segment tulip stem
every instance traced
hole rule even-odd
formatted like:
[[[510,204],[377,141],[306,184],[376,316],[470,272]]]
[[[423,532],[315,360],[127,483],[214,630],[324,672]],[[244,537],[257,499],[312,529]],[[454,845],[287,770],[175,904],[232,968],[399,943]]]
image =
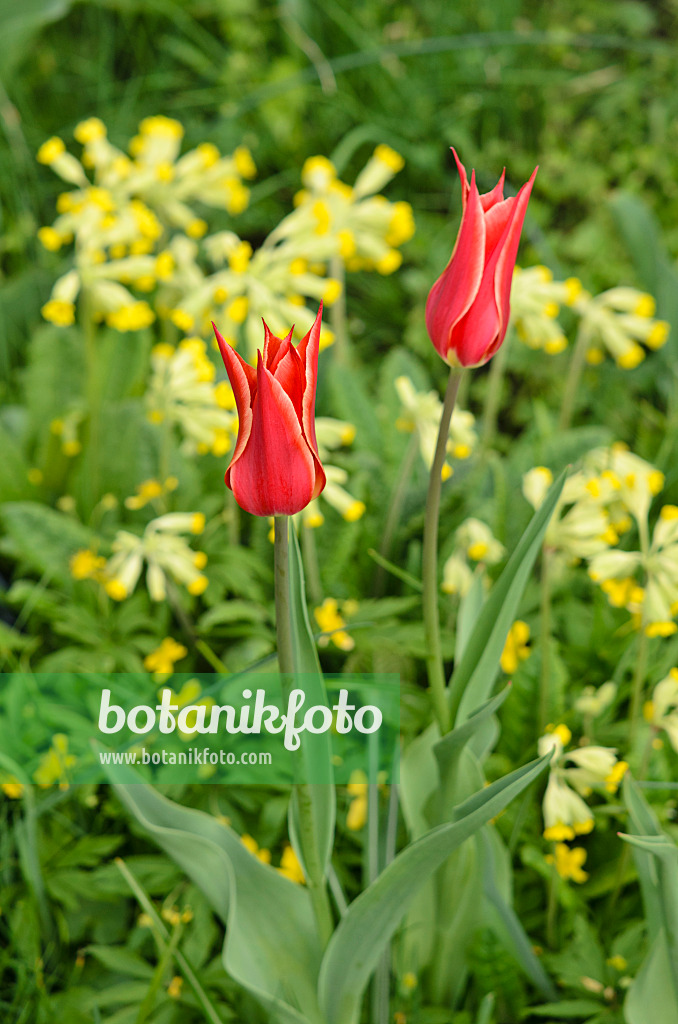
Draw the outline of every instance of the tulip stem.
[[[427,651],[426,662],[430,693],[442,736],[450,729],[450,714],[446,696],[446,683],[441,644],[438,596],[438,561],[437,557],[439,512],[441,492],[442,472],[446,454],[451,419],[463,371],[453,366],[450,371],[433,462],[431,469],[426,505],[423,536],[422,573],[423,583],[423,614]]]
[[[287,516],[276,516],[274,520],[274,580],[276,616],[277,653],[280,673],[294,673],[294,663],[290,619],[289,592],[289,521]]]
[[[293,797],[296,801],[299,840],[303,856],[305,873],[320,941],[323,948],[327,945],[333,930],[332,916],[326,886],[326,880],[317,845],[317,831],[314,816],[314,803],[310,785],[306,783],[295,784]],[[282,679],[283,694],[289,693],[289,682],[295,670],[295,663],[290,613],[289,540],[290,522],[288,516],[276,516],[274,520],[274,576],[278,664]]]

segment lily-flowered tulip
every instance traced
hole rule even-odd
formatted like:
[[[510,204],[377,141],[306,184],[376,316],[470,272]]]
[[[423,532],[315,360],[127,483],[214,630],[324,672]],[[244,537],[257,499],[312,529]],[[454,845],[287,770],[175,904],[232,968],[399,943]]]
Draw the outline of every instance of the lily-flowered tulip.
[[[495,188],[480,196],[473,171],[469,185],[465,169],[453,148],[462,186],[462,221],[451,258],[446,268],[431,290],[426,307],[426,324],[430,338],[442,358],[452,366],[478,366],[488,361],[502,345],[508,325],[511,284],[523,222],[537,169],[515,197],[503,198],[504,171]]]
[[[315,429],[315,405],[319,344],[322,311],[322,303],[313,326],[296,348],[291,341],[292,331],[283,339],[274,336],[265,324],[263,354],[258,351],[256,371],[224,339],[213,323],[218,344],[236,400],[239,428],[235,450],[225,476],[226,485],[232,490],[239,505],[246,511],[259,516],[293,515],[305,508],[325,487],[325,475],[318,454]]]

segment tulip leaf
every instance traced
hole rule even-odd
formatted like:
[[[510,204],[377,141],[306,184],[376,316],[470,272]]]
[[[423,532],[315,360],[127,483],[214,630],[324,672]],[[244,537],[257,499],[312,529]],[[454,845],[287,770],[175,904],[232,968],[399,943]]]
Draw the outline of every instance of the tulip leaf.
[[[400,853],[377,878],[349,907],[330,941],[322,963],[319,983],[320,1005],[328,1024],[357,1024],[363,993],[387,945],[420,888],[445,861],[453,851],[500,811],[542,772],[549,760],[545,757],[520,768],[476,793],[455,809],[455,820],[432,829]]]
[[[485,897],[496,914],[496,928],[504,940],[505,949],[514,956],[524,973],[546,999],[557,1000],[557,992],[534,951],[533,946],[508,898],[500,890],[497,880],[498,873],[496,860],[497,852],[494,847],[501,842],[496,834],[492,835],[488,826],[479,833],[483,854],[483,885]]]
[[[656,936],[649,952],[628,991],[624,1004],[624,1019],[630,1024],[647,1024],[650,1009],[652,1024],[674,1024],[678,1018],[678,996],[673,975],[670,950],[666,934],[662,928]]]
[[[319,864],[324,876],[333,845],[336,809],[336,796],[333,779],[331,740],[329,732],[314,734],[305,732],[300,752],[305,762],[304,769],[305,779],[312,783],[305,791],[312,807],[316,849],[311,861]],[[307,611],[302,558],[295,530],[289,522],[289,561],[290,613],[293,655],[296,673],[301,676],[309,705],[327,705],[327,694]],[[290,806],[290,836],[298,856],[305,865],[307,860],[299,834],[298,807],[299,792],[295,789]]]
[[[565,482],[568,470],[564,470],[551,487],[543,503],[533,517],[508,563],[493,587],[478,616],[461,658],[455,668],[449,687],[449,698],[453,721],[462,722],[489,696],[499,667],[499,662],[510,627],[514,621],[525,586],[536,559],[549,522]]]
[[[315,988],[319,965],[319,949],[309,893],[307,889],[290,881],[252,855],[230,828],[203,812],[173,803],[148,786],[139,784],[139,777],[131,768],[116,766],[116,779],[127,778],[130,784],[114,784],[122,802],[164,851],[175,860],[206,896],[213,908],[227,926],[223,960],[226,971],[264,1006],[272,1019],[281,1024],[321,1024]]]

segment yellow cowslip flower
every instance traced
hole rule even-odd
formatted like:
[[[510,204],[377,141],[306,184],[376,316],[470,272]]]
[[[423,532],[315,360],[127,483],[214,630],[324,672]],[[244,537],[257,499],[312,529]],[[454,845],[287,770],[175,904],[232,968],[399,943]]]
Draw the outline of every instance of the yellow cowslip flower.
[[[587,805],[561,778],[551,772],[543,800],[544,830],[543,834],[545,839],[557,841],[572,840],[575,836],[590,833],[594,827],[594,819]]]
[[[511,675],[516,672],[521,661],[525,660],[530,656],[531,650],[528,643],[530,635],[530,628],[523,620],[518,620],[511,625],[500,660],[500,664],[504,673]]]
[[[606,964],[621,973],[627,971],[628,965],[626,958],[619,954],[616,954],[606,959]]]
[[[79,123],[74,130],[74,136],[76,141],[84,145],[106,138],[107,132],[105,125],[98,117],[92,117]]]
[[[348,795],[352,798],[348,809],[346,822],[348,830],[355,831],[360,831],[366,823],[368,814],[368,785],[367,778],[364,772],[356,769],[351,775],[347,788]]]
[[[172,1000],[180,1000],[183,987],[183,978],[177,975],[172,978],[167,988],[167,994]]]
[[[314,609],[314,616],[319,627],[325,635],[319,637],[318,644],[323,647],[327,646],[330,641],[341,650],[350,651],[355,647],[355,641],[345,630],[346,622],[339,612],[339,606],[337,600],[333,598],[326,598],[321,606]]]
[[[38,234],[38,239],[46,250],[54,252],[58,251],[68,239],[68,236],[63,234],[52,227],[48,226],[44,226],[39,229]]]
[[[239,324],[243,323],[247,317],[249,310],[249,302],[247,296],[239,296],[230,302],[226,309],[226,314],[234,323]]]
[[[249,148],[243,145],[239,145],[233,152],[233,158],[236,170],[240,177],[247,179],[251,179],[255,177],[257,172],[256,166]]]
[[[99,579],[106,564],[106,559],[98,555],[90,549],[80,549],[70,559],[69,565],[71,576],[76,580]]]
[[[456,544],[471,560],[488,564],[495,564],[501,560],[505,552],[505,548],[494,536],[488,525],[471,516],[463,522],[456,532]]]
[[[161,496],[165,493],[165,488],[161,482],[155,479],[148,479],[137,486],[135,495],[126,498],[124,503],[126,508],[133,510],[138,510],[144,508],[148,503]]]
[[[308,188],[318,192],[323,192],[327,190],[329,186],[336,178],[336,169],[330,160],[323,156],[314,156],[307,159],[302,167],[301,176],[302,183]]]
[[[144,659],[144,667],[150,672],[158,674],[172,674],[174,670],[174,666],[176,662],[184,658],[188,653],[187,648],[170,637],[166,637],[157,648],[148,654]]]
[[[0,788],[4,794],[9,799],[20,799],[24,791],[24,786],[15,776],[3,773]]]
[[[65,145],[62,139],[55,136],[43,143],[39,149],[36,157],[39,162],[50,167],[59,156],[65,152]]]
[[[292,846],[286,845],[282,853],[281,860],[278,872],[289,880],[298,884],[305,884],[305,875],[301,864]]]
[[[592,717],[597,717],[603,713],[610,705],[616,696],[617,690],[617,686],[613,681],[608,681],[600,686],[597,690],[591,686],[585,687],[580,695],[575,702],[575,708],[581,715]]]
[[[33,775],[34,781],[42,787],[47,787],[58,783],[60,789],[65,790],[69,788],[68,775],[69,770],[76,764],[76,757],[68,752],[68,739],[66,735],[59,733],[52,736],[52,747],[41,757],[39,765]]]
[[[106,317],[106,324],[121,332],[141,330],[151,325],[155,319],[155,314],[148,304],[142,300],[129,305],[121,307],[108,313]]]
[[[571,880],[577,883],[584,883],[589,877],[587,872],[582,869],[587,857],[586,849],[579,847],[570,848],[566,843],[558,842],[555,847],[554,854],[545,856],[547,863],[554,865],[559,876],[566,881]]]
[[[247,834],[245,834],[240,837],[241,842],[246,849],[259,860],[266,865],[270,865],[271,861],[271,851],[265,848],[260,848],[254,838]]]
[[[41,311],[43,318],[58,326],[64,327],[72,325],[75,320],[75,307],[74,303],[55,299],[52,299],[42,306]]]

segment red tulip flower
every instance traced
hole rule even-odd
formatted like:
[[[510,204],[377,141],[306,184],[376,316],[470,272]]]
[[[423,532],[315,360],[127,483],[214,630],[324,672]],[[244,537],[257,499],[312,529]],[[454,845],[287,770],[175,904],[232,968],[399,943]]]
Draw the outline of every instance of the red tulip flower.
[[[451,258],[446,268],[431,290],[426,304],[426,324],[430,338],[442,358],[452,366],[477,366],[485,363],[496,353],[503,341],[508,327],[511,284],[522,227],[537,168],[515,197],[503,198],[504,172],[496,186],[487,194],[479,195],[473,170],[469,186],[465,169],[453,148],[462,186],[462,221]]]
[[[292,331],[283,339],[274,336],[264,322],[265,336],[263,354],[258,352],[256,371],[226,342],[213,324],[219,347],[235,397],[239,421],[239,431],[233,456],[225,475],[225,481],[243,510],[259,516],[293,515],[303,509],[324,489],[326,478],[318,455],[315,428],[315,405],[319,344],[322,312],[322,303],[314,324],[296,348],[291,343]]]

